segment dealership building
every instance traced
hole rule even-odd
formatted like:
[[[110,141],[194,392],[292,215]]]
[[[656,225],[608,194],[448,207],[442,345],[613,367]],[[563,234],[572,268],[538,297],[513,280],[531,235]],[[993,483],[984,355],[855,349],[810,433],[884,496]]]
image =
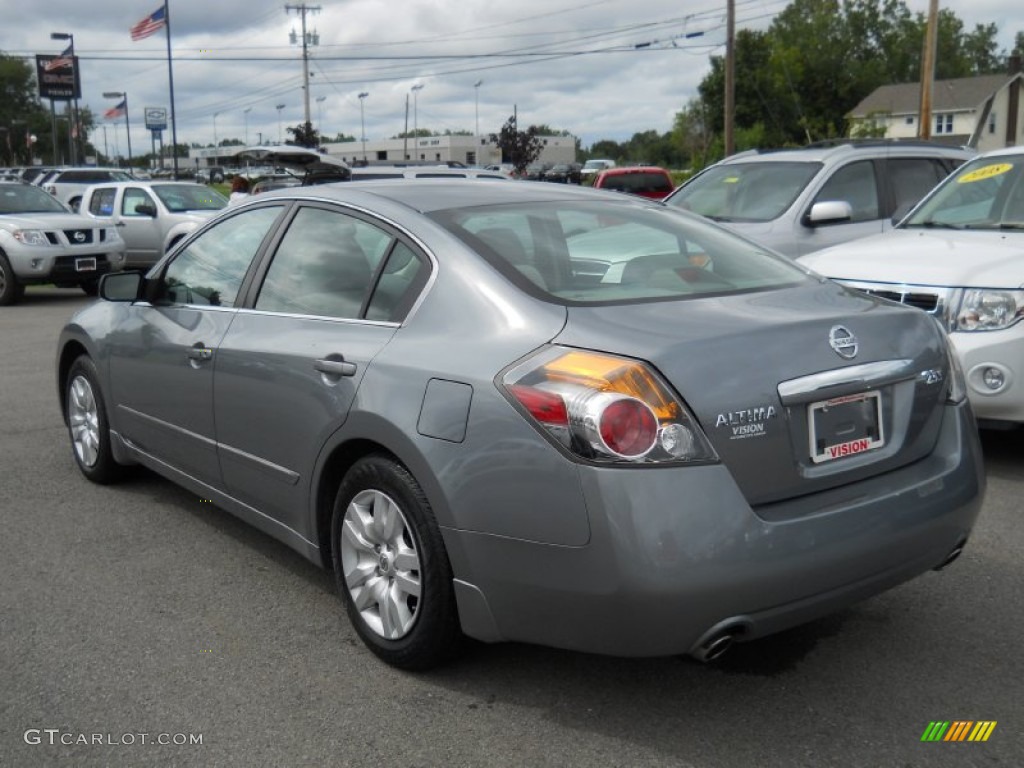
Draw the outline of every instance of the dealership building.
[[[501,151],[489,136],[455,135],[438,135],[404,139],[399,138],[361,142],[355,141],[325,144],[322,148],[326,154],[352,165],[383,163],[418,162],[443,164],[458,163],[473,166],[483,166],[502,163]],[[556,163],[576,162],[576,137],[570,136],[539,136],[542,146],[537,162]],[[241,149],[237,145],[194,149],[190,151],[189,162],[199,167],[239,165],[236,155]]]

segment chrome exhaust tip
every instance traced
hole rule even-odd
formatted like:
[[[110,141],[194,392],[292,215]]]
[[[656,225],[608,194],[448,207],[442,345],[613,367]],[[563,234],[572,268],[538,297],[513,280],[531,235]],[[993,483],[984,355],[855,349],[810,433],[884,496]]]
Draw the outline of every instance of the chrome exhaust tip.
[[[962,540],[955,546],[940,564],[933,568],[934,571],[939,571],[947,567],[961,555],[966,545],[966,540]]]
[[[732,646],[740,632],[737,628],[731,628],[712,635],[691,652],[691,656],[697,660],[704,663],[712,662],[725,654]]]

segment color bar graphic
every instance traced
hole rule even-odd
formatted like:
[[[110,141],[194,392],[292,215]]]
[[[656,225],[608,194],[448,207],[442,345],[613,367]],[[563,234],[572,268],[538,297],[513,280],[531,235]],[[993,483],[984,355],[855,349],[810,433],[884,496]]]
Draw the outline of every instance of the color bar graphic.
[[[930,721],[921,737],[921,742],[935,742],[939,741],[956,742],[970,741],[975,742],[983,742],[988,740],[995,728],[997,721]]]

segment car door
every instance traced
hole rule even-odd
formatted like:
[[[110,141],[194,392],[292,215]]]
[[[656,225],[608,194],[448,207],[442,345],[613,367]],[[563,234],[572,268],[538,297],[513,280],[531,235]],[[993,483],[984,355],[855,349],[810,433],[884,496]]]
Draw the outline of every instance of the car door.
[[[162,226],[158,219],[162,210],[149,190],[143,187],[124,187],[119,213],[118,227],[126,246],[127,263],[134,266],[146,266],[154,264],[163,254],[163,243]],[[155,216],[150,212],[139,211],[140,205],[157,212]]]
[[[813,199],[811,204],[829,201],[844,201],[850,204],[852,211],[851,220],[810,226],[805,218],[797,226],[803,227],[803,236],[796,239],[796,253],[785,252],[794,257],[837,244],[882,232],[884,228],[884,212],[875,162],[868,159],[842,165],[827,179]]]
[[[234,316],[236,299],[262,242],[284,207],[277,205],[247,210],[218,222],[180,251],[153,280],[151,302],[138,302],[128,306],[113,336],[109,361],[116,429],[138,449],[161,462],[218,489],[223,485],[216,451],[213,406],[213,374],[219,345]]]
[[[228,493],[296,532],[303,533],[315,460],[323,445],[345,420],[367,366],[391,338],[429,273],[427,260],[386,227],[334,207],[310,204],[298,207],[253,293],[252,308],[240,310],[221,344],[214,385],[214,399],[221,464]]]

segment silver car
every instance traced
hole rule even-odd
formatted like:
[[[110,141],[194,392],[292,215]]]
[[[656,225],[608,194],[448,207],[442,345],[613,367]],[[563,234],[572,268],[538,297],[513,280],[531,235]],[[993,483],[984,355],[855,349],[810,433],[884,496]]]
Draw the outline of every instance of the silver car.
[[[664,199],[667,204],[703,214],[750,238],[794,258],[831,246],[889,230],[894,216],[907,211],[958,166],[976,154],[971,150],[922,141],[840,140],[802,148],[763,151],[753,150],[736,154],[702,171]]]
[[[333,571],[353,626],[374,654],[399,667],[419,670],[449,659],[465,636],[488,642],[521,641],[605,654],[717,656],[728,647],[823,615],[951,562],[965,546],[983,499],[984,480],[975,422],[944,333],[927,314],[843,288],[693,215],[640,199],[574,187],[451,180],[403,180],[306,187],[269,192],[225,210],[144,275],[124,272],[104,279],[100,301],[80,311],[62,331],[57,354],[57,382],[74,458],[88,479],[107,484],[138,462],[228,510]]]
[[[133,180],[103,183],[88,187],[82,194],[80,212],[91,219],[117,227],[125,243],[127,266],[138,268],[151,266],[183,238],[228,204],[228,199],[208,186],[191,182]]]
[[[61,287],[81,287],[87,294],[95,295],[100,277],[107,272],[121,270],[126,264],[125,245],[116,228],[86,218],[74,213],[40,188],[21,181],[0,181],[0,306],[15,304],[22,298],[26,285],[51,283]]]

